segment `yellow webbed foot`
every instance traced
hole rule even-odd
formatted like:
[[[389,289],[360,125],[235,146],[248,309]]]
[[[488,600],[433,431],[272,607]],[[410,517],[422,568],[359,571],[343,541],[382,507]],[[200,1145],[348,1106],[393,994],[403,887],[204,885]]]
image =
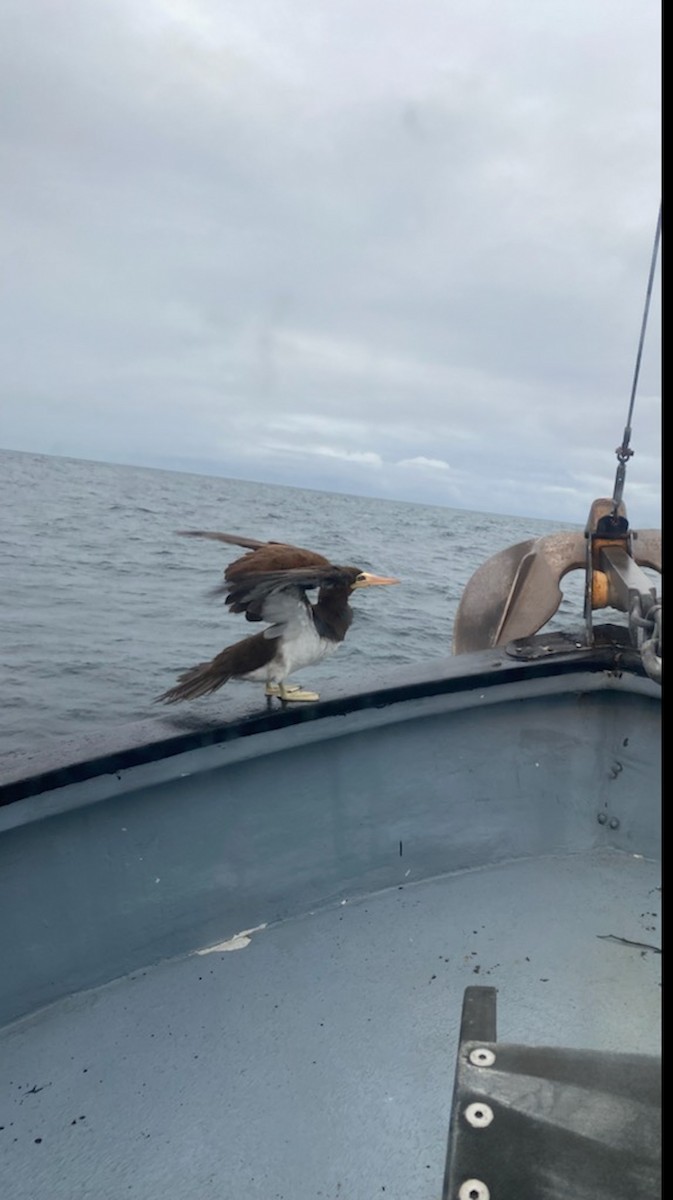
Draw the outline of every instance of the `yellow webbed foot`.
[[[275,696],[286,702],[304,702],[317,701],[319,698],[319,693],[305,690],[296,684],[278,684],[270,683],[266,685],[265,691],[266,697],[271,697]]]

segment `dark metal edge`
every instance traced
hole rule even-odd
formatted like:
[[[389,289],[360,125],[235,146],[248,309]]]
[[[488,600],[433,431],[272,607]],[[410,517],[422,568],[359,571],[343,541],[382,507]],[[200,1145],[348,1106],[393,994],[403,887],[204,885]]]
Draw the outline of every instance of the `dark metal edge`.
[[[225,722],[195,723],[192,713],[183,717],[163,717],[88,733],[85,737],[59,739],[37,753],[17,752],[0,761],[0,806],[79,782],[198,749],[326,718],[421,698],[467,692],[476,688],[583,672],[627,671],[637,676],[646,676],[638,655],[622,643],[623,630],[615,626],[619,635],[591,648],[570,649],[532,661],[512,661],[503,650],[492,650],[447,658],[383,676],[376,685],[350,691],[335,689],[333,694],[317,702],[300,706],[266,707],[238,704],[231,719]]]

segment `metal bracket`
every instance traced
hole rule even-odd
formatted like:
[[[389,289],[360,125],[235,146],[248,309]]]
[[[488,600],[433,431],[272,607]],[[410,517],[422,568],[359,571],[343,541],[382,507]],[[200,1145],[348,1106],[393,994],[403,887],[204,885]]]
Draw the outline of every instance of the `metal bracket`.
[[[501,1196],[518,1200],[566,1200],[570,1197],[590,1197],[594,1200],[649,1200],[661,1194],[661,1059],[651,1056],[501,1043],[496,1040],[496,989],[469,986],[464,994],[461,1026],[442,1200],[486,1200]]]

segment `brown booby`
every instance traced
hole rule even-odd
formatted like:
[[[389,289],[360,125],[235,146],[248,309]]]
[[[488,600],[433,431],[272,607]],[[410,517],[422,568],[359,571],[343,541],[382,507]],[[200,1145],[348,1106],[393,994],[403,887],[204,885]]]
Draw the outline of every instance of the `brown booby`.
[[[182,536],[207,538],[244,548],[248,551],[224,570],[224,583],[215,592],[225,595],[225,603],[232,613],[243,613],[249,622],[266,622],[267,628],[228,647],[208,662],[202,663],[180,674],[176,685],[157,698],[161,702],[172,703],[193,699],[214,692],[232,678],[266,683],[266,696],[277,696],[284,701],[309,701],[318,699],[319,695],[286,682],[291,674],[330,655],[344,639],[353,618],[348,598],[355,589],[399,583],[397,579],[375,575],[354,566],[337,566],[318,553],[280,542],[264,542],[219,532],[178,530]],[[306,594],[318,588],[317,601],[312,603]]]

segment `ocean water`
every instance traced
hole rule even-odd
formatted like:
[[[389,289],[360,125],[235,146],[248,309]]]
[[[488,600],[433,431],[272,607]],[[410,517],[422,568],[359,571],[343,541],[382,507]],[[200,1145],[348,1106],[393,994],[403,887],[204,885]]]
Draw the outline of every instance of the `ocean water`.
[[[248,625],[206,594],[221,581],[222,570],[238,553],[237,548],[175,536],[178,528],[215,529],[256,538],[287,541],[319,551],[334,561],[400,577],[401,586],[355,593],[355,619],[349,635],[334,657],[300,674],[303,686],[320,688],[332,680],[365,681],[370,674],[403,664],[422,663],[451,653],[452,624],[464,585],[483,560],[510,544],[565,527],[548,522],[117,465],[0,451],[0,753],[38,747],[48,740],[166,714],[153,700],[182,670],[208,658],[251,631]],[[581,617],[581,577],[568,576],[565,596],[554,623],[557,628]],[[256,685],[234,682],[212,696],[192,703],[193,711],[225,720],[232,690]]]

